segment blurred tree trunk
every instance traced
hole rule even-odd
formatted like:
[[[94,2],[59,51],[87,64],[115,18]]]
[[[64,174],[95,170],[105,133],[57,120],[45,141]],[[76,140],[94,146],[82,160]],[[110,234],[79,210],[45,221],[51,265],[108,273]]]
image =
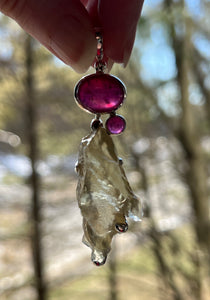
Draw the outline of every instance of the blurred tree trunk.
[[[109,282],[110,294],[109,299],[112,300],[116,300],[118,299],[117,284],[117,270],[116,253],[116,245],[115,241],[113,241],[112,248],[112,250],[110,254],[109,265]]]
[[[147,201],[144,205],[144,217],[148,218],[149,224],[149,228],[148,235],[152,242],[152,250],[157,263],[158,272],[160,276],[160,281],[163,287],[163,293],[164,299],[184,300],[184,297],[181,292],[178,285],[176,284],[175,277],[175,271],[170,265],[164,252],[163,241],[164,237],[164,233],[161,233],[157,228],[154,219],[152,215],[150,204],[149,188],[148,177],[146,167],[144,163],[142,163],[142,159],[140,155],[136,155],[135,151],[131,151],[134,162],[135,168],[141,175],[141,186],[144,191],[145,195],[146,195]],[[172,291],[172,295],[168,294],[169,289]],[[151,149],[149,156],[153,154]],[[174,243],[176,243],[176,248],[178,245],[174,239]],[[196,298],[197,300],[201,298]],[[170,235],[170,233],[167,234]]]
[[[196,121],[196,115],[194,115],[192,105],[189,100],[189,78],[191,73],[192,61],[192,57],[191,30],[191,21],[185,14],[185,5],[183,0],[181,0],[180,3],[183,13],[183,25],[185,33],[182,37],[178,37],[175,32],[175,24],[173,24],[172,34],[176,59],[177,73],[177,80],[180,88],[181,98],[181,106],[182,112],[179,124],[178,133],[178,137],[183,147],[188,164],[188,168],[186,172],[186,179],[190,190],[195,219],[195,228],[198,240],[207,250],[207,252],[210,252],[210,238],[209,209],[207,185],[207,173],[205,167],[203,153],[199,136],[199,125]]]
[[[38,141],[36,123],[36,106],[34,84],[34,75],[33,77],[34,67],[33,40],[30,36],[26,36],[25,43],[25,60],[26,76],[25,80],[26,100],[26,133],[28,141],[28,155],[31,162],[32,172],[31,176],[30,181],[32,192],[31,215],[30,214],[31,230],[31,241],[32,245],[33,259],[35,278],[35,286],[37,293],[37,300],[46,300],[46,287],[44,279],[43,268],[43,256],[41,242],[41,224],[40,201],[40,180],[39,175],[37,172],[38,148]]]

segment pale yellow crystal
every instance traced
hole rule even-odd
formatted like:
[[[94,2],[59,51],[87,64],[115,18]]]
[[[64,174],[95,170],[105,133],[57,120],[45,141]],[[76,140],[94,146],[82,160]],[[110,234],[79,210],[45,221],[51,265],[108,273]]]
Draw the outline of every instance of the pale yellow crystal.
[[[83,242],[92,249],[92,261],[99,265],[105,263],[107,255],[111,248],[112,237],[117,233],[116,228],[116,224],[126,224],[126,217],[132,216],[136,220],[140,220],[141,214],[140,202],[131,189],[122,166],[122,161],[118,158],[114,144],[110,136],[102,126],[91,132],[91,134],[83,138],[80,146],[78,162],[76,168],[79,178],[77,189],[77,199],[83,218],[83,227],[84,231]]]

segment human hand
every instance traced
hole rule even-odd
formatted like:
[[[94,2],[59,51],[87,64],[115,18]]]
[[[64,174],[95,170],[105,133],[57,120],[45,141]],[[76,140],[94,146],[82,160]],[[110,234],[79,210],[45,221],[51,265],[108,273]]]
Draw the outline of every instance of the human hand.
[[[102,29],[104,45],[104,55],[110,68],[114,62],[121,63],[125,66],[129,59],[132,49],[135,37],[137,23],[139,18],[144,0],[49,0],[0,0],[0,11],[12,18],[27,32],[35,38],[55,55],[78,72],[85,72],[93,63],[96,53],[96,46],[95,33],[98,27]]]

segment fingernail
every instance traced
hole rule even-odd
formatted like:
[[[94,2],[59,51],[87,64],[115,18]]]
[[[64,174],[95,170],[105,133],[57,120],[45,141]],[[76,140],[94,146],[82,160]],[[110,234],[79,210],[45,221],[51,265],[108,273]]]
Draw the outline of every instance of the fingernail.
[[[133,40],[129,40],[126,44],[125,49],[124,47],[123,60],[123,66],[125,69],[128,63],[132,52],[134,40],[135,38],[135,35],[133,39]]]
[[[107,63],[107,67],[108,73],[110,72],[114,64],[114,61],[112,59],[108,59]]]
[[[74,68],[78,72],[84,72],[88,69],[92,62],[95,56],[96,43],[94,33],[89,29],[82,24],[78,19],[73,16],[68,16],[68,18],[64,16],[57,25],[57,29],[51,34],[51,41],[50,46],[59,57],[67,64]]]
[[[126,49],[125,48],[124,54],[122,66],[123,68],[127,68],[126,67],[129,61],[131,53],[131,51],[129,51]]]

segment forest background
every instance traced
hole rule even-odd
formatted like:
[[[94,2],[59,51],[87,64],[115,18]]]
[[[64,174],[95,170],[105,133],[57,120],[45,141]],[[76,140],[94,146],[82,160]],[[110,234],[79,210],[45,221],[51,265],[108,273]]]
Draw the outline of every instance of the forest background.
[[[0,298],[13,300],[50,299],[101,299],[119,300],[128,299],[209,300],[210,260],[210,220],[209,216],[210,164],[210,63],[210,0],[146,0],[139,23],[135,45],[130,62],[126,69],[116,66],[111,71],[127,85],[128,97],[119,112],[127,119],[126,132],[114,138],[132,187],[143,203],[144,217],[142,223],[132,225],[126,234],[117,236],[113,243],[110,257],[105,267],[95,268],[90,261],[90,250],[82,244],[82,222],[75,195],[77,177],[74,171],[78,148],[81,138],[89,133],[89,126],[92,116],[78,109],[73,97],[73,89],[80,76],[53,56],[25,33],[13,21],[0,14],[0,221]]]

